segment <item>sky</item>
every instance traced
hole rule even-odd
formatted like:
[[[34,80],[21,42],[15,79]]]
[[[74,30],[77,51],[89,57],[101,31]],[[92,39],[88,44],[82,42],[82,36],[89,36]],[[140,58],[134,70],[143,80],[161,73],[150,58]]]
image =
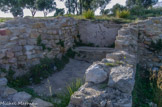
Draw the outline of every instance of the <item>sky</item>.
[[[111,0],[109,4],[108,4],[106,8],[112,8],[114,4],[115,5],[117,3],[122,4],[120,5],[125,5],[126,4],[126,0]],[[0,17],[13,17],[11,13],[5,13],[1,11],[0,12]],[[57,6],[57,8],[65,8],[64,2],[60,2],[59,0],[56,0]],[[24,9],[24,16],[31,16],[31,12],[27,9]],[[38,11],[35,16],[36,17],[42,17],[43,16],[43,12]],[[95,13],[97,16],[99,13],[99,9],[97,9]],[[49,14],[47,15],[49,16],[53,16],[54,14],[54,12],[53,12]],[[158,0],[161,1],[162,1],[162,0]]]

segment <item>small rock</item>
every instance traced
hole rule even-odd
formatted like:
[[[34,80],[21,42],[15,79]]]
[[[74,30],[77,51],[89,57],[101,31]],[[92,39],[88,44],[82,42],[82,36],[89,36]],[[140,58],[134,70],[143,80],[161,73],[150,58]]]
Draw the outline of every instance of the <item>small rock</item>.
[[[113,105],[111,101],[107,101],[107,106],[105,107],[113,107]]]
[[[53,104],[42,100],[38,98],[36,98],[31,102],[37,105],[32,105],[29,107],[53,107]]]
[[[7,84],[7,79],[5,78],[0,78],[0,88],[2,86],[6,86]]]
[[[12,100],[16,102],[20,102],[20,101],[24,102],[28,102],[31,98],[32,96],[29,94],[25,92],[19,92],[15,94],[14,93]]]
[[[6,97],[13,94],[17,93],[17,91],[15,89],[7,87],[4,91],[2,96],[5,97]]]

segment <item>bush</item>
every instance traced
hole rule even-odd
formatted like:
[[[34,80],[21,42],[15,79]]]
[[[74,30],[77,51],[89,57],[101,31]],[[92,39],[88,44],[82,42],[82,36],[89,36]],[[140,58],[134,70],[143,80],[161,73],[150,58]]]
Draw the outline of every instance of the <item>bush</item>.
[[[129,10],[125,10],[121,11],[117,10],[116,13],[116,17],[119,18],[128,18],[130,15],[130,11]]]
[[[94,12],[93,11],[89,9],[89,10],[84,12],[83,15],[86,19],[93,19],[94,17]]]

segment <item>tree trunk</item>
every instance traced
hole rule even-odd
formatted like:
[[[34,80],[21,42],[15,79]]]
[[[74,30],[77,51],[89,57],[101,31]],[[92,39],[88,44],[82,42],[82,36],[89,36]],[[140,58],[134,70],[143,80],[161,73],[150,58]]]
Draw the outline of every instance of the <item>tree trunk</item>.
[[[79,14],[78,9],[78,4],[77,0],[75,2],[75,6],[77,14],[78,15]]]
[[[47,13],[48,15],[47,11],[43,11],[44,15],[44,17],[47,17]]]
[[[71,5],[70,0],[68,0],[68,12],[70,15],[71,11]]]
[[[82,14],[82,8],[83,4],[82,6],[82,0],[79,0],[80,4],[80,14]]]
[[[30,10],[32,15],[32,17],[34,17],[36,13],[36,10]]]

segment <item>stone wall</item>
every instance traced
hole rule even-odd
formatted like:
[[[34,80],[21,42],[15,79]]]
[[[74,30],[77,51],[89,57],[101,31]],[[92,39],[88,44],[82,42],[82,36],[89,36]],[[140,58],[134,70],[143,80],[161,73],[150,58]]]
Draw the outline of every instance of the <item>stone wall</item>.
[[[132,25],[128,25],[123,27],[119,31],[115,43],[116,52],[111,53],[107,55],[105,59],[104,59],[100,62],[96,62],[91,66],[88,68],[85,75],[86,79],[86,83],[76,92],[72,95],[71,100],[69,107],[131,107],[132,103],[132,97],[131,93],[133,89],[135,81],[134,78],[135,78],[137,53],[137,46],[138,30]]]
[[[14,70],[20,73],[24,72],[22,71],[27,71],[30,66],[34,65],[39,63],[40,58],[49,57],[49,58],[60,57],[70,48],[72,47],[74,42],[74,38],[77,34],[77,21],[71,18],[70,18],[58,17],[60,18],[51,19],[21,18],[11,20],[4,23],[0,23],[0,66],[4,68],[9,69],[10,67]]]
[[[157,42],[157,41],[161,39],[162,41],[162,17],[159,17],[155,18],[151,18],[147,20],[139,22],[138,25],[139,32],[138,47],[139,47],[138,56],[140,62],[139,62],[141,66],[144,66],[142,67],[149,69],[147,70],[158,71],[160,67],[161,65],[162,67],[162,51],[158,52],[154,51],[150,51],[151,45],[152,45],[151,43],[153,40],[156,44]]]
[[[113,45],[113,44],[115,41],[115,39],[117,35],[118,30],[121,28],[121,25],[110,21],[92,21],[84,20],[80,20],[78,25],[79,29],[79,32],[80,38],[84,44],[88,44],[91,43],[97,46],[103,47],[105,46],[109,46]]]
[[[151,18],[145,21],[144,21],[137,23],[126,25],[125,25],[118,31],[118,35],[116,38],[115,44],[115,48],[117,51],[110,54],[107,54],[107,57],[101,61],[100,62],[96,62],[87,69],[85,76],[85,84],[76,92],[72,95],[70,103],[68,107],[132,107],[132,93],[134,86],[135,82],[135,78],[136,68],[137,63],[144,67],[152,68],[157,67],[157,69],[162,65],[161,61],[162,51],[153,53],[153,52],[148,49],[150,45],[152,40],[155,41],[162,39],[162,17],[157,17],[159,18]]]

